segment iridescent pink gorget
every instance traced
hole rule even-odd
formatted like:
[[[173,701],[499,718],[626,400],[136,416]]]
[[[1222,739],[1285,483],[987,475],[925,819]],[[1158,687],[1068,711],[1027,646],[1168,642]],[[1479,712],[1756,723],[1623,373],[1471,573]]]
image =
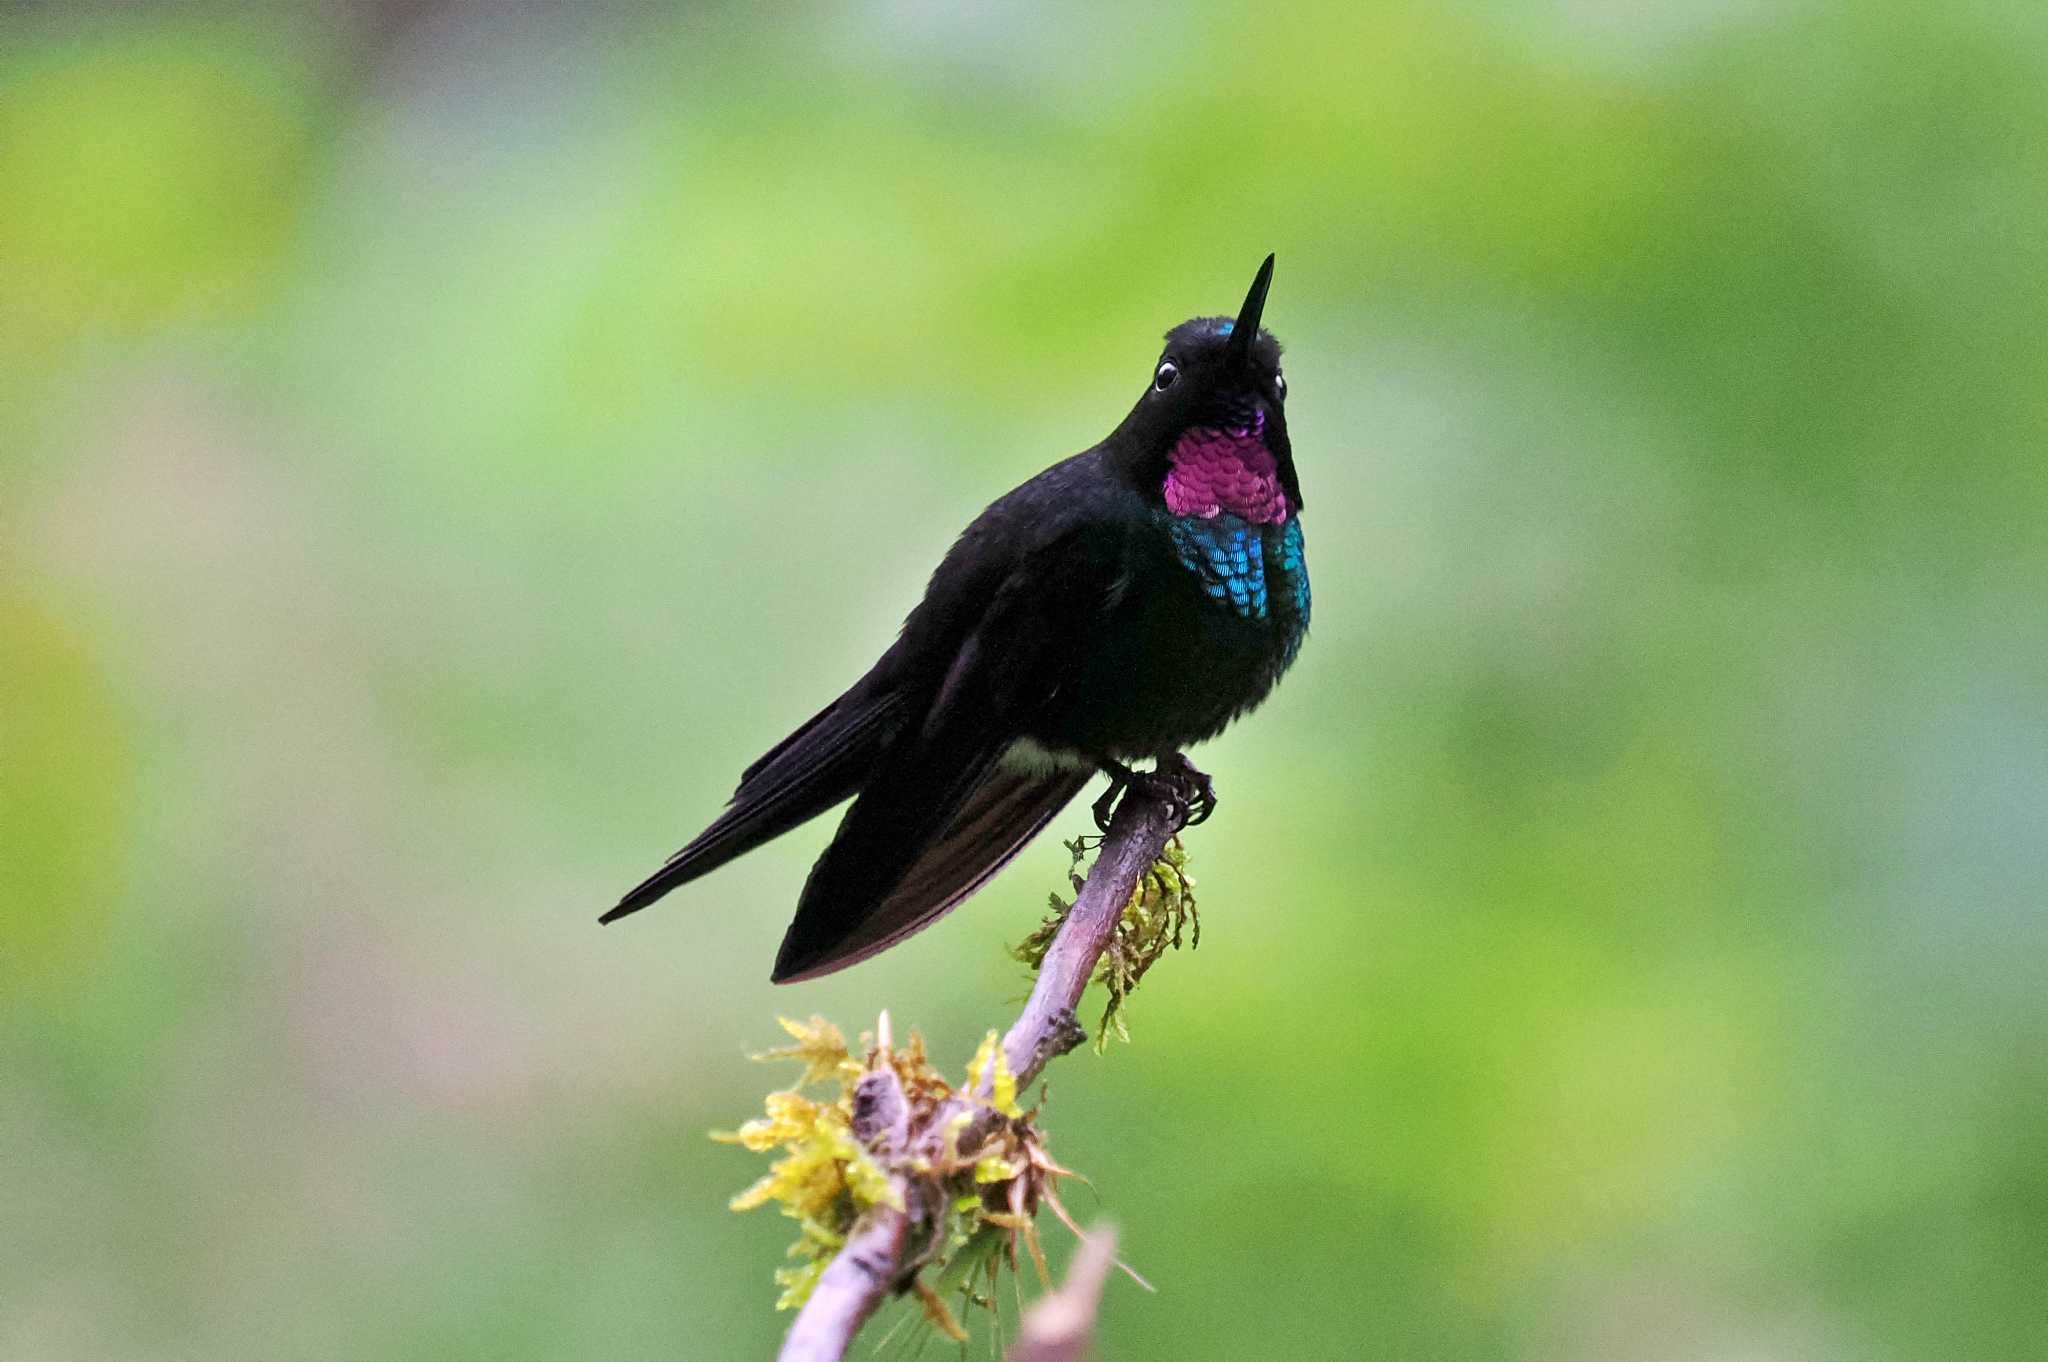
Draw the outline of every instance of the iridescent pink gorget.
[[[1290,510],[1275,458],[1264,443],[1265,412],[1258,411],[1251,425],[1232,428],[1191,428],[1182,435],[1169,455],[1170,465],[1163,488],[1167,508],[1173,515],[1212,519],[1225,512],[1255,524],[1281,524],[1289,518]]]

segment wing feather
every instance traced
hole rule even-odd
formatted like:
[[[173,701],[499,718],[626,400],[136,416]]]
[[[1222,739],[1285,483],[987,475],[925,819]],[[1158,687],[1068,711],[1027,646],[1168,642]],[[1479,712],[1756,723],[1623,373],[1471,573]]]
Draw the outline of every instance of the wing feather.
[[[771,976],[779,982],[833,970],[925,925],[965,894],[948,881],[979,883],[1028,839],[989,819],[1018,812],[998,798],[1008,783],[993,786],[986,809],[976,799],[1017,736],[1016,717],[1048,683],[1042,665],[1048,633],[1043,613],[1034,607],[1027,578],[1006,580],[989,601],[981,621],[954,653],[919,724],[906,723],[811,870]],[[927,871],[937,878],[900,898],[914,873],[936,854]],[[965,817],[974,824],[956,839],[948,830]],[[940,873],[957,856],[962,864]]]
[[[606,924],[644,908],[679,886],[704,875],[854,795],[875,764],[901,716],[901,696],[888,690],[869,696],[865,682],[844,695],[748,768],[728,806],[715,821],[599,919]]]
[[[1022,850],[1094,776],[1089,768],[1022,770],[997,763],[982,778],[941,834],[912,862],[893,891],[852,927],[827,941],[799,934],[794,923],[777,963],[775,982],[789,982],[817,977],[859,962],[927,927],[979,889]]]

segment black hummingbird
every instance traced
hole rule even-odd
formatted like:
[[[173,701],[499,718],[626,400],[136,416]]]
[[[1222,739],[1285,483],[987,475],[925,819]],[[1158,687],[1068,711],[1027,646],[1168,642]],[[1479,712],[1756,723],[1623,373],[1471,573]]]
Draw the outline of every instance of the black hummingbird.
[[[600,919],[610,923],[852,797],[834,838],[813,866],[773,968],[776,983],[821,976],[871,956],[928,925],[994,876],[1100,771],[1113,781],[1094,813],[1105,824],[1116,793],[1135,780],[1177,795],[1184,818],[1204,819],[1215,804],[1210,782],[1180,754],[1261,702],[1294,659],[1309,625],[1310,595],[1299,516],[1303,504],[1287,431],[1279,344],[1259,327],[1275,261],[1267,256],[1235,318],[1196,318],[1171,329],[1144,396],[1106,440],[1028,480],[981,512],[948,552],[892,645],[848,691],[747,768],[729,805],[714,822]],[[1137,774],[1125,763],[1151,758],[1155,770]]]

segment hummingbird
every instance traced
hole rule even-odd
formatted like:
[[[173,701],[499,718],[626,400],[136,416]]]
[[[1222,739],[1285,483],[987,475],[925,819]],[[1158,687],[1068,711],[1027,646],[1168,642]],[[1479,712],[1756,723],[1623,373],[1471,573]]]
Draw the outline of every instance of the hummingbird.
[[[1173,801],[1178,823],[1203,821],[1215,808],[1214,784],[1182,754],[1262,702],[1295,658],[1309,626],[1310,591],[1279,343],[1260,326],[1275,261],[1266,257],[1235,317],[1198,317],[1172,328],[1139,400],[1106,439],[1033,477],[988,506],[952,544],[893,643],[853,686],[746,768],[725,811],[599,920],[616,921],[851,798],[835,835],[812,867],[772,969],[774,983],[817,978],[867,958],[921,930],[981,888],[1100,773],[1111,780],[1093,812],[1105,830],[1117,796],[1132,785]]]

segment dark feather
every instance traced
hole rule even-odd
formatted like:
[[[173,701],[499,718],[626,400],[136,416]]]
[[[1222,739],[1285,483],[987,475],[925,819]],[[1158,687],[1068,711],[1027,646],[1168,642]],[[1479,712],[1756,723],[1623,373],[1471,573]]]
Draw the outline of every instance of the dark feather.
[[[1036,667],[1047,635],[1017,577],[995,590],[981,625],[958,646],[933,690],[930,706],[917,729],[905,729],[875,768],[810,873],[772,974],[779,980],[815,971],[837,958],[844,944],[867,931],[867,926],[963,810],[1017,736],[1010,724],[1019,702],[1045,684]]]
[[[677,887],[706,874],[852,796],[865,781],[897,725],[902,707],[901,696],[879,685],[873,673],[748,768],[728,807],[713,823],[600,918],[607,924],[653,903]]]
[[[1095,772],[1087,768],[1028,771],[998,765],[989,770],[938,838],[903,872],[897,887],[870,912],[849,924],[836,911],[823,920],[826,932],[807,922],[801,909],[784,942],[773,981],[790,982],[831,973],[869,957],[928,926],[972,894],[1019,853],[1089,781]],[[819,902],[826,903],[830,885],[819,888]],[[808,886],[804,902],[813,900]]]

